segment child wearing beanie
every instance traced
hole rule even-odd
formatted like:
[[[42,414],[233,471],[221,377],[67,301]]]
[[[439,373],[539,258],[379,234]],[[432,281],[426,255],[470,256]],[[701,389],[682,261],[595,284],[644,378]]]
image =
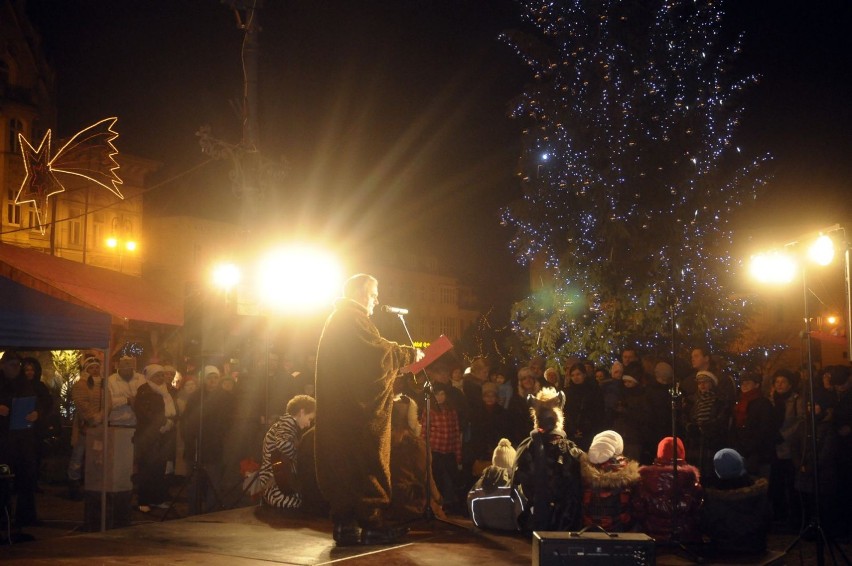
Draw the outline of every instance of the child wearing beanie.
[[[737,451],[730,448],[723,448],[715,453],[713,460],[715,475],[714,481],[705,481],[704,504],[702,509],[701,522],[704,533],[708,536],[716,556],[732,556],[755,555],[765,552],[771,519],[771,513],[768,495],[768,482],[766,478],[753,478],[747,474],[744,459]]]
[[[657,446],[657,457],[652,464],[640,467],[639,472],[641,478],[636,496],[635,513],[639,530],[646,533],[657,541],[675,540],[681,543],[696,543],[701,541],[700,518],[699,512],[703,501],[703,491],[700,481],[700,470],[686,462],[684,445],[680,438],[664,437]],[[673,484],[677,482],[678,505],[676,518],[672,510]]]
[[[503,530],[519,530],[518,518],[526,511],[526,500],[512,485],[512,477],[516,456],[516,452],[509,440],[502,437],[493,452],[491,465],[485,468],[477,481],[468,493],[467,499],[468,511],[476,527]]]
[[[610,429],[596,435],[592,440],[588,453],[581,456],[581,475],[583,487],[583,527],[598,526],[610,532],[626,532],[631,530],[634,522],[633,511],[633,495],[640,479],[638,462],[626,458],[623,454],[624,443],[620,434]]]

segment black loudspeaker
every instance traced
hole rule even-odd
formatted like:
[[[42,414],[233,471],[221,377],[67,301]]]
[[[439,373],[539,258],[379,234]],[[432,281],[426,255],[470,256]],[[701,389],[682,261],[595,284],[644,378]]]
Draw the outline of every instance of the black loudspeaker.
[[[197,357],[212,357],[225,355],[228,332],[232,319],[229,306],[220,293],[205,289],[202,285],[195,283],[187,283],[184,306],[184,351],[187,355]]]
[[[532,561],[533,566],[555,566],[584,564],[607,565],[625,565],[638,566],[655,564],[655,548],[653,539],[642,533],[559,532],[533,532]]]

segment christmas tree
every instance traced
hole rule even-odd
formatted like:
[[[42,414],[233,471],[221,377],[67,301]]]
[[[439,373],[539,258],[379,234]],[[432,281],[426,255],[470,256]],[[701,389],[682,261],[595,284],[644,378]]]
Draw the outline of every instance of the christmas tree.
[[[524,122],[520,174],[524,196],[502,212],[503,223],[514,230],[510,246],[518,261],[533,268],[540,283],[534,293],[513,307],[513,324],[531,352],[554,356],[577,355],[600,361],[628,343],[646,351],[669,352],[673,327],[682,343],[724,347],[737,337],[749,317],[749,300],[732,292],[732,275],[737,263],[730,255],[732,211],[755,197],[763,182],[765,156],[749,157],[732,140],[741,115],[740,94],[756,77],[734,75],[733,65],[743,38],[725,33],[720,0],[651,0],[647,1],[585,0],[520,2],[529,30],[507,33],[504,37],[531,70],[535,79],[513,105],[512,116]]]

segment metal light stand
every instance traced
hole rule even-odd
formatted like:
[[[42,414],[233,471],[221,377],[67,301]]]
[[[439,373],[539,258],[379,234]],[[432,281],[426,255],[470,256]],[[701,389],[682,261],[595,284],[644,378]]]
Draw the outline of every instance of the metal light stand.
[[[816,425],[813,401],[814,397],[814,382],[810,316],[808,301],[809,290],[807,284],[806,269],[803,265],[802,272],[804,307],[805,335],[807,342],[807,357],[809,384],[809,396],[807,414],[811,440],[811,451],[813,475],[813,510],[809,524],[804,527],[794,541],[785,549],[785,553],[790,552],[803,538],[807,532],[815,532],[816,538],[817,564],[821,566],[825,565],[825,547],[828,547],[833,563],[837,565],[837,559],[834,553],[835,548],[847,565],[851,563],[840,547],[828,539],[821,525],[819,470],[817,447]]]

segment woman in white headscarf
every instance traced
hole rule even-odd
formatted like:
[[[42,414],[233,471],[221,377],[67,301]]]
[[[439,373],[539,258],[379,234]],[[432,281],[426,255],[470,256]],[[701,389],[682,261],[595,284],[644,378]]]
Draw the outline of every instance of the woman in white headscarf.
[[[152,506],[164,508],[168,506],[168,485],[166,481],[166,462],[174,460],[175,448],[175,426],[177,411],[173,390],[170,384],[166,383],[166,372],[162,365],[152,364],[145,368],[146,383],[140,386],[137,392],[134,409],[137,417],[137,427],[134,439],[136,458],[138,465],[138,478],[137,495],[140,512],[148,512]]]

